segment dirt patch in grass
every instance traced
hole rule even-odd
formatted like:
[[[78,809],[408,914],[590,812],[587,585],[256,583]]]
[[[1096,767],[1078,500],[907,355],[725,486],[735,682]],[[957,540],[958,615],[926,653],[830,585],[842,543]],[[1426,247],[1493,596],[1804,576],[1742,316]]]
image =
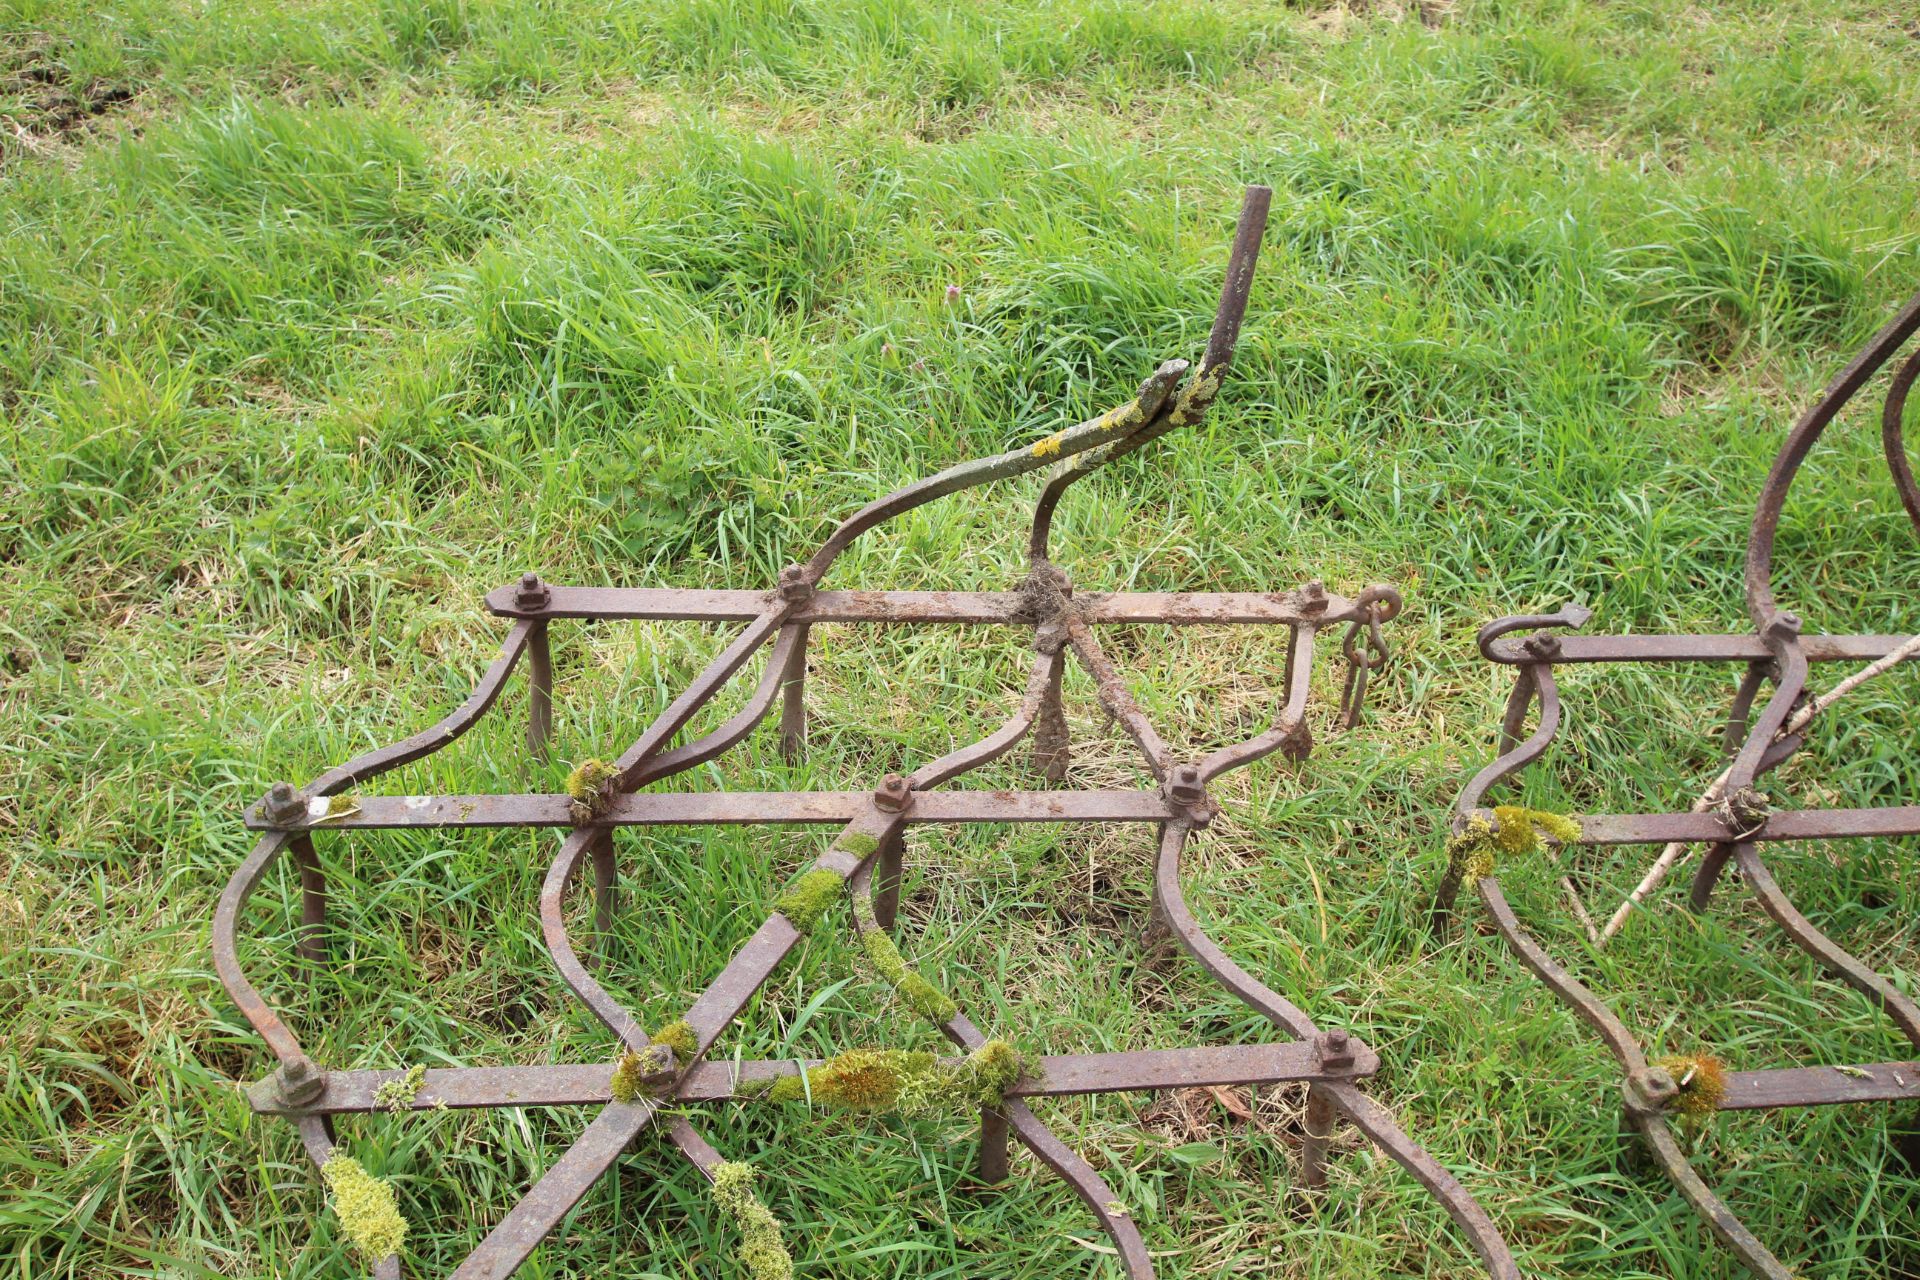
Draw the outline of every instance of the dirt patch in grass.
[[[40,141],[60,140],[87,127],[93,120],[120,109],[134,97],[133,87],[99,77],[77,84],[59,60],[54,41],[41,35],[14,40],[0,49],[0,159],[0,164],[21,150],[32,150]]]

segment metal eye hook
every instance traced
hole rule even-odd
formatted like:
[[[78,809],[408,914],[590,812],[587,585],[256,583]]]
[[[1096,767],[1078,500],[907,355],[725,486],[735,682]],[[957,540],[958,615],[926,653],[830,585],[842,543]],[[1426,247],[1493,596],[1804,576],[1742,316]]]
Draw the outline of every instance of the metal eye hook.
[[[1357,727],[1363,710],[1371,672],[1385,667],[1393,653],[1384,638],[1382,624],[1398,616],[1402,608],[1402,598],[1392,587],[1374,586],[1366,589],[1356,598],[1356,605],[1365,611],[1364,619],[1357,618],[1350,624],[1342,642],[1342,649],[1348,665],[1340,706],[1340,723],[1348,730]],[[1367,653],[1362,654],[1359,643],[1364,630]]]

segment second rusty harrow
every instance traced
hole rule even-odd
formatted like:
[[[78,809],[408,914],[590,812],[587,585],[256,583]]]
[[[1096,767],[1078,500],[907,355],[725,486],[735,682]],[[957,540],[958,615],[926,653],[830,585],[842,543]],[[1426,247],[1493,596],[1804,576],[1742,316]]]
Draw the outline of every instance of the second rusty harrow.
[[[1724,731],[1727,771],[1715,786],[1723,801],[1688,812],[1590,815],[1565,820],[1564,843],[1595,846],[1684,843],[1708,846],[1692,880],[1691,905],[1703,911],[1726,864],[1733,862],[1762,907],[1795,944],[1879,1007],[1920,1050],[1920,1005],[1839,945],[1799,911],[1771,875],[1760,849],[1771,842],[1898,837],[1920,834],[1920,806],[1775,811],[1754,785],[1804,744],[1810,663],[1898,663],[1909,655],[1910,638],[1890,635],[1803,635],[1800,618],[1775,604],[1772,564],[1777,529],[1792,482],[1823,430],[1920,329],[1920,296],[1914,297],[1869,343],[1789,432],[1765,481],[1751,527],[1745,562],[1745,595],[1754,630],[1751,635],[1561,635],[1588,622],[1590,610],[1572,604],[1555,613],[1510,617],[1486,624],[1477,640],[1487,660],[1515,668],[1517,677],[1505,714],[1498,757],[1466,784],[1453,817],[1456,842],[1474,826],[1491,833],[1501,824],[1501,810],[1482,807],[1489,790],[1542,757],[1559,733],[1562,709],[1554,671],[1570,664],[1727,662],[1744,667]],[[1466,879],[1516,956],[1604,1040],[1623,1072],[1625,1120],[1713,1232],[1752,1272],[1769,1280],[1791,1280],[1791,1273],[1695,1172],[1669,1126],[1670,1117],[1690,1111],[1753,1110],[1920,1099],[1920,1059],[1721,1074],[1718,1063],[1686,1062],[1715,1076],[1710,1090],[1695,1090],[1686,1075],[1649,1059],[1633,1034],[1602,1000],[1552,958],[1524,928],[1487,863],[1471,869],[1454,860],[1435,899],[1435,918],[1445,919]],[[1903,506],[1920,530],[1920,494],[1905,453],[1902,432],[1908,396],[1920,374],[1920,351],[1915,351],[1892,373],[1881,413],[1882,447]],[[1529,811],[1507,810],[1506,826],[1530,822]],[[1522,739],[1526,719],[1537,702],[1538,726]],[[1755,711],[1768,683],[1773,692]]]

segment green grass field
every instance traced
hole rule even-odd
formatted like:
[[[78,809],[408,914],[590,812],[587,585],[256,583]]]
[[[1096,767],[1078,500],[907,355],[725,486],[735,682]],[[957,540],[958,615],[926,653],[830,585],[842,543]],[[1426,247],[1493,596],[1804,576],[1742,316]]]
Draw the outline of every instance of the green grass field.
[[[1316,756],[1232,774],[1187,885],[1202,920],[1254,974],[1385,1055],[1372,1091],[1493,1213],[1530,1276],[1718,1279],[1742,1274],[1660,1176],[1616,1167],[1617,1071],[1602,1047],[1484,931],[1433,940],[1422,923],[1451,796],[1489,755],[1508,678],[1476,659],[1472,630],[1493,615],[1584,598],[1597,630],[1745,630],[1738,571],[1753,495],[1791,418],[1920,279],[1920,20],[1899,0],[1274,4],[860,0],[3,0],[0,19],[0,1260],[18,1277],[339,1277],[359,1272],[290,1127],[252,1117],[238,1091],[270,1058],[212,976],[211,903],[250,843],[237,815],[267,787],[425,726],[463,698],[501,634],[479,596],[530,567],[567,584],[760,586],[867,498],[960,459],[1024,443],[1118,401],[1162,358],[1198,355],[1243,182],[1277,193],[1239,362],[1211,420],[1073,491],[1057,528],[1058,555],[1086,588],[1239,590],[1397,582],[1410,604],[1365,726],[1331,732],[1339,671],[1325,642]],[[554,835],[451,833],[331,841],[335,963],[307,990],[285,965],[298,886],[270,878],[248,916],[250,964],[317,1056],[338,1067],[593,1061],[613,1045],[551,973],[535,914]],[[1257,1040],[1263,1024],[1146,928],[1152,837],[1142,829],[915,829],[902,938],[982,1025],[1049,1052]],[[1166,1277],[1477,1276],[1434,1201],[1347,1130],[1323,1198],[1292,1198],[1302,1098],[1282,1088],[1042,1106],[1131,1207]],[[1117,1276],[1093,1219],[1025,1154],[1004,1191],[971,1190],[969,1127],[712,1106],[699,1121],[723,1152],[758,1165],[804,1277]],[[1738,1069],[1912,1057],[1889,1023],[1791,947],[1735,884],[1698,919],[1670,891],[1603,954],[1588,949],[1545,858],[1505,875],[1522,916],[1657,1049],[1711,1048]],[[767,727],[687,787],[856,788],[996,726],[1023,683],[1023,633],[817,628],[810,761],[783,766]],[[1920,1181],[1889,1154],[1890,1107],[1723,1116],[1697,1137],[1696,1166],[1803,1277],[1920,1277]],[[625,834],[614,991],[652,1025],[703,987],[826,833]],[[453,749],[383,780],[385,790],[554,791],[571,759],[616,754],[724,641],[719,629],[664,624],[557,627],[556,762],[532,768],[519,745],[522,692]],[[1586,812],[1684,808],[1711,773],[1733,669],[1586,669],[1566,680],[1571,718],[1528,803]],[[1920,553],[1877,456],[1876,399],[1832,430],[1797,486],[1781,538],[1782,599],[1815,630],[1913,632]],[[591,1117],[568,1109],[356,1119],[341,1141],[400,1192],[411,1276],[444,1276]],[[524,1277],[735,1277],[734,1234],[687,1165],[649,1136],[521,1273]],[[1150,712],[1203,744],[1244,737],[1276,710],[1281,635],[1158,629],[1111,633]],[[828,929],[768,989],[716,1053],[772,1057],[934,1042]],[[1920,875],[1911,844],[1775,847],[1773,869],[1811,917],[1909,991],[1920,981]],[[835,585],[1005,589],[1021,575],[1030,480],[926,507],[842,560]],[[1868,805],[1920,800],[1911,674],[1862,692],[1776,780],[1782,803]],[[1068,679],[1078,785],[1138,785],[1142,773],[1077,670]],[[1596,910],[1620,900],[1650,854],[1615,850],[1574,868]],[[978,781],[1032,785],[1016,755]]]

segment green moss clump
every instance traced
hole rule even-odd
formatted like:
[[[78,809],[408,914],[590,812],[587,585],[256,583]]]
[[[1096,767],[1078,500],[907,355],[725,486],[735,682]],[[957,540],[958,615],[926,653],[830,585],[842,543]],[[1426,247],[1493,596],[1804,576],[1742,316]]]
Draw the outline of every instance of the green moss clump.
[[[656,1045],[664,1045],[672,1050],[681,1066],[689,1064],[699,1054],[699,1044],[697,1034],[683,1018],[666,1025],[652,1034],[651,1039]]]
[[[395,1114],[408,1110],[423,1087],[426,1067],[416,1064],[408,1069],[403,1077],[384,1082],[375,1090],[375,1104],[381,1108]]]
[[[779,1078],[756,1092],[775,1102],[811,1101],[824,1106],[864,1112],[896,1112],[906,1117],[1002,1106],[1007,1091],[1026,1073],[1026,1060],[1005,1040],[988,1041],[959,1062],[944,1062],[929,1052],[879,1049],[851,1049],[801,1074]]]
[[[1486,819],[1476,815],[1468,820],[1464,828],[1448,840],[1446,848],[1449,863],[1448,875],[1455,880],[1476,881],[1492,874],[1494,867],[1494,852],[1496,841],[1496,828]]]
[[[879,839],[865,832],[854,831],[845,833],[836,840],[835,847],[863,858],[871,855],[879,849]]]
[[[611,1095],[616,1102],[630,1104],[639,1099],[645,1091],[647,1079],[665,1069],[667,1065],[665,1053],[655,1045],[640,1052],[625,1051],[614,1066],[609,1086]]]
[[[897,997],[910,1009],[937,1024],[943,1024],[955,1016],[959,1010],[953,1000],[907,965],[887,932],[879,927],[872,913],[871,900],[861,895],[854,895],[854,907],[860,938],[869,961],[894,990]]]
[[[1582,833],[1578,822],[1566,815],[1514,806],[1496,806],[1491,821],[1477,815],[1471,818],[1462,831],[1448,840],[1449,874],[1465,880],[1477,880],[1493,874],[1497,855],[1525,855],[1539,849],[1542,833],[1562,843],[1577,841]]]
[[[394,1194],[388,1181],[370,1176],[355,1159],[337,1152],[322,1166],[322,1174],[328,1185],[334,1209],[349,1240],[366,1261],[377,1262],[398,1252],[407,1232],[408,1224],[398,1210]]]
[[[619,772],[615,766],[602,760],[590,758],[578,764],[569,774],[565,783],[565,791],[571,798],[570,815],[576,823],[584,823],[604,815],[610,806],[609,785]]]
[[[712,1168],[714,1199],[719,1208],[733,1218],[741,1234],[741,1243],[735,1255],[752,1280],[790,1280],[793,1271],[791,1258],[781,1238],[782,1224],[760,1200],[752,1188],[756,1175],[751,1166],[740,1162],[721,1162]]]
[[[776,910],[788,917],[801,932],[809,931],[832,907],[839,898],[845,882],[837,872],[817,867],[803,875],[776,901]]]
[[[1661,1060],[1657,1065],[1666,1070],[1679,1086],[1679,1090],[1667,1104],[1667,1109],[1692,1119],[1703,1119],[1718,1111],[1727,1094],[1727,1077],[1723,1066],[1717,1058],[1704,1055],[1680,1055]]]

